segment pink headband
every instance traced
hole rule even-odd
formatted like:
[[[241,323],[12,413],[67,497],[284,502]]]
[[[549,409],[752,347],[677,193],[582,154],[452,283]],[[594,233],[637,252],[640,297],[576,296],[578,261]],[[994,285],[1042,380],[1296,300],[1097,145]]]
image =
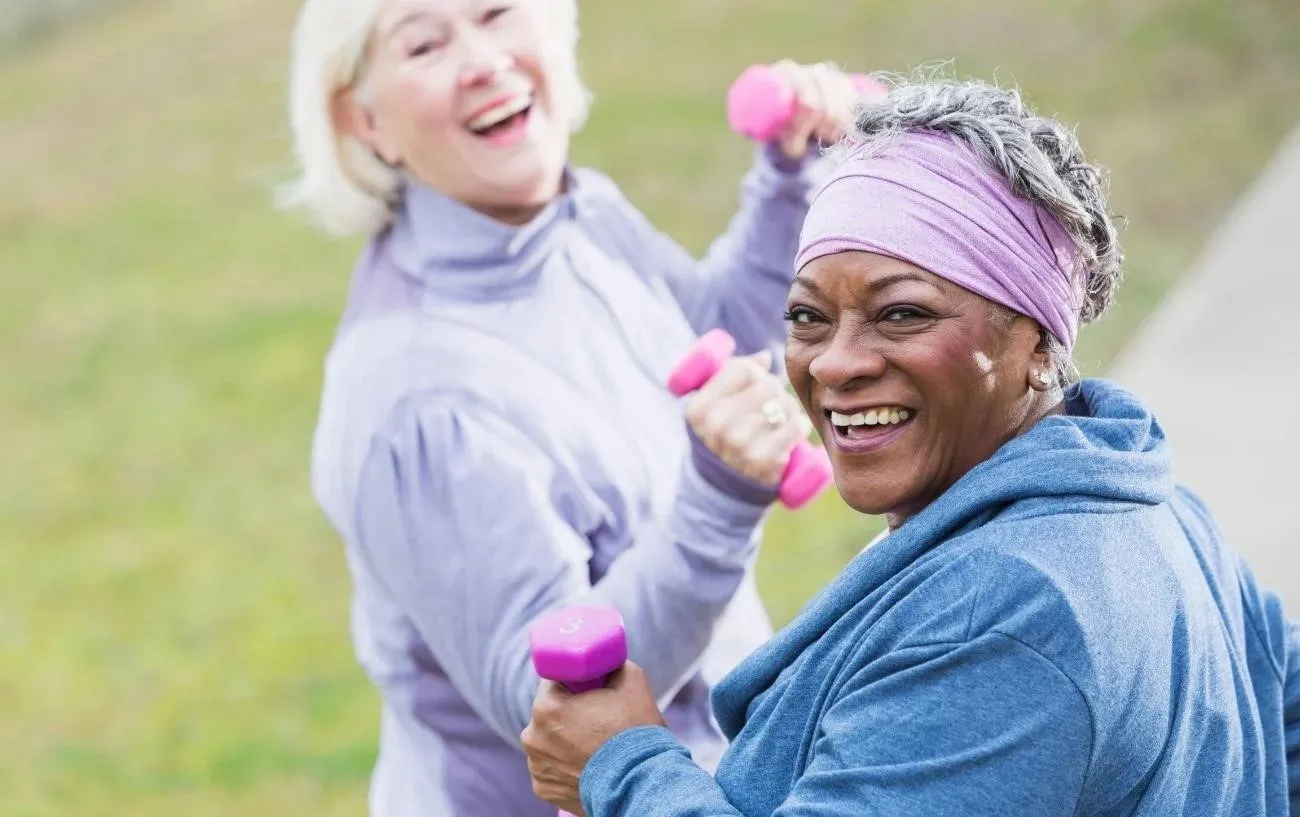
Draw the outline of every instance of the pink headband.
[[[986,298],[1037,320],[1070,350],[1076,341],[1080,295],[1071,276],[1077,249],[1055,217],[1037,205],[1012,193],[1008,180],[982,163],[963,143],[947,135],[931,131],[908,131],[878,154],[870,155],[861,147],[852,149],[815,196],[802,231],[796,271],[815,258],[848,250],[860,250],[889,256],[915,265]]]

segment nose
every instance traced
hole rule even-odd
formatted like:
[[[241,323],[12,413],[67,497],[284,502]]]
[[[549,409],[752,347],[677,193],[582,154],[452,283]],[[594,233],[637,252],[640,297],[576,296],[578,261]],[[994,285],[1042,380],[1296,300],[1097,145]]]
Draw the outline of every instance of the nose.
[[[839,391],[850,389],[862,381],[878,380],[886,373],[888,366],[886,359],[873,342],[870,334],[848,325],[841,324],[829,340],[816,351],[809,362],[809,375],[826,390]]]
[[[460,39],[463,60],[460,78],[462,86],[471,87],[488,83],[510,67],[513,61],[509,53],[498,44],[490,34],[472,30],[464,33]]]

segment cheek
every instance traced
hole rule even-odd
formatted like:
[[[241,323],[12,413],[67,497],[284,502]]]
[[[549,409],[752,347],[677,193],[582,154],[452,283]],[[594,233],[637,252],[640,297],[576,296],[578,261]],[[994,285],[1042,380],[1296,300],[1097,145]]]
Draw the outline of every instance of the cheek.
[[[806,407],[810,396],[812,380],[810,372],[811,356],[804,347],[792,341],[787,341],[784,352],[784,362],[787,378],[797,397]]]
[[[530,54],[521,58],[521,63],[532,77],[536,85],[543,89],[552,118],[558,121],[568,120],[576,106],[580,86],[572,55],[556,50],[548,53]]]
[[[409,136],[428,133],[429,129],[460,125],[456,110],[455,84],[441,71],[410,72],[400,77],[393,90],[390,109],[404,132]]]
[[[953,338],[951,343],[931,343],[900,365],[919,389],[924,404],[923,411],[928,414],[925,425],[942,436],[965,436],[971,422],[980,422],[990,395],[996,393],[999,378],[997,361],[991,353],[977,349],[972,350],[968,344]]]

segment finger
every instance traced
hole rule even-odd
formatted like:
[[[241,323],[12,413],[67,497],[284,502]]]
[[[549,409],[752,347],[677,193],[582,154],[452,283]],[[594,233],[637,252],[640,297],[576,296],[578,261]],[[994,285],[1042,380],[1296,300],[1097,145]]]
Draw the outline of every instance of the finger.
[[[561,684],[549,680],[541,679],[537,691],[534,697],[533,710],[535,714],[539,711],[552,709],[572,695],[566,687]]]
[[[765,350],[757,354],[734,358],[725,362],[716,374],[695,393],[694,400],[709,403],[724,396],[737,393],[770,372],[772,359],[770,351]]]
[[[566,701],[572,695],[564,686],[548,681],[542,681],[534,698],[531,715],[531,723],[545,727],[554,723],[563,709]]]
[[[752,451],[757,441],[771,434],[774,428],[792,423],[799,426],[797,416],[803,413],[775,378],[771,376],[752,384],[740,392],[720,400],[715,404],[702,427],[702,439],[729,465],[744,472],[750,471],[747,465],[753,458]],[[784,414],[786,420],[774,427],[767,416],[768,406],[774,402]]]
[[[695,426],[696,434],[707,447],[732,468],[740,469],[743,465],[746,442],[759,432],[764,421],[760,412],[746,393],[726,397],[710,405],[707,412]]]
[[[810,69],[810,82],[814,86],[821,104],[817,111],[818,115],[813,134],[822,144],[830,144],[840,139],[851,118],[856,93],[851,78],[831,63],[821,63]]]
[[[632,661],[625,661],[623,665],[608,677],[606,684],[606,688],[616,691],[620,691],[631,685],[641,684],[644,680],[644,672],[639,665]]]
[[[797,115],[789,128],[780,139],[780,147],[784,154],[792,159],[800,159],[808,154],[813,143],[821,118],[820,114],[809,111],[802,111]]]
[[[734,410],[741,416],[759,418],[761,427],[772,429],[790,427],[796,431],[811,430],[811,424],[801,406],[789,391],[778,384],[773,377],[771,384],[756,385],[735,398]],[[773,403],[784,417],[783,421],[775,425],[771,423],[767,416]]]
[[[786,155],[792,158],[799,158],[806,154],[811,140],[821,118],[824,104],[819,92],[806,71],[800,71],[794,84],[797,106],[795,115],[780,135],[781,148]]]
[[[765,432],[753,441],[749,454],[756,461],[784,464],[788,461],[790,453],[798,444],[807,438],[807,434],[804,430],[804,424],[800,420],[802,412],[796,410],[796,414],[791,416],[790,421],[778,427],[768,427]]]
[[[806,439],[812,434],[815,429],[815,425],[799,401],[796,398],[793,402],[796,404],[797,416],[801,432],[801,436]]]
[[[557,682],[543,679],[539,686],[539,694],[545,694],[546,696],[560,700],[566,700],[574,695],[564,684]]]

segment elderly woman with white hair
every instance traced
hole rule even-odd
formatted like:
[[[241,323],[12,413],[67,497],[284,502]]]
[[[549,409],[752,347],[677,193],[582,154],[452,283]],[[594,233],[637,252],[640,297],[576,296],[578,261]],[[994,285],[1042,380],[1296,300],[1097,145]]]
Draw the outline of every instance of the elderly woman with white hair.
[[[554,815],[532,792],[519,740],[539,683],[528,656],[527,626],[542,613],[574,603],[613,605],[627,621],[631,655],[643,666],[669,726],[706,766],[726,745],[707,705],[710,686],[771,632],[751,574],[760,531],[788,454],[807,432],[807,420],[774,371],[772,351],[786,335],[781,317],[819,143],[835,139],[847,123],[856,93],[850,77],[830,67],[777,63],[801,102],[796,115],[772,143],[757,146],[737,217],[701,261],[656,230],[598,171],[570,167],[567,147],[588,106],[576,63],[576,10],[573,0],[307,0],[294,35],[291,120],[303,174],[292,196],[332,232],[369,234],[328,359],[313,455],[313,491],[345,543],[354,586],[352,627],[358,658],[383,695],[380,754],[372,783],[372,812],[378,815]],[[664,386],[669,373],[701,333],[719,326],[735,336],[740,354],[698,393],[688,414]]]

